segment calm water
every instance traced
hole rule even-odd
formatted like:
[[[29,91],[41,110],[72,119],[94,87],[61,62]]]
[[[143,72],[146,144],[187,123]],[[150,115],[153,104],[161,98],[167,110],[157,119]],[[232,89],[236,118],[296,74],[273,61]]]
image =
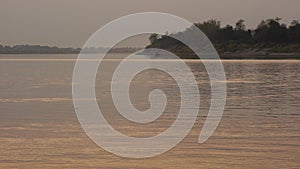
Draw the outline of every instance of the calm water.
[[[204,144],[197,143],[199,133],[208,111],[210,100],[210,88],[208,78],[202,63],[198,61],[187,61],[193,72],[198,82],[201,95],[201,106],[199,116],[191,132],[178,146],[163,154],[152,158],[137,160],[123,158],[110,154],[96,145],[86,136],[78,122],[72,103],[71,86],[73,69],[76,55],[28,55],[10,56],[0,55],[0,91],[1,95],[0,104],[0,168],[109,168],[201,168],[250,168],[298,168],[300,152],[300,80],[299,76],[300,68],[300,61],[254,61],[248,60],[223,62],[227,79],[228,95],[223,118],[218,128],[212,137]],[[146,137],[156,135],[169,127],[176,118],[180,100],[177,86],[173,79],[166,74],[155,70],[151,70],[138,75],[131,84],[131,99],[136,108],[142,110],[149,108],[148,97],[149,91],[155,88],[162,88],[168,96],[168,104],[165,112],[157,121],[144,125],[139,125],[129,122],[119,115],[112,103],[110,93],[110,75],[120,60],[107,60],[105,66],[99,70],[96,82],[96,93],[99,104],[107,119],[113,127],[127,135],[137,137]]]

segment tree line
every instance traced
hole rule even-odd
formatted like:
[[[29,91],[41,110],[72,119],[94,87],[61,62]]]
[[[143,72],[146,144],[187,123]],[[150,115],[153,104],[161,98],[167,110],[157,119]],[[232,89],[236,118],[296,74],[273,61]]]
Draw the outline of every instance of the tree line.
[[[37,45],[30,45],[26,44],[28,45],[19,45],[11,46],[5,45],[7,46],[0,45],[0,54],[37,54],[41,53],[50,54],[69,53],[79,53],[81,49],[77,48],[65,48],[53,47]]]
[[[238,20],[234,26],[228,25],[221,27],[221,22],[217,20],[213,19],[206,21],[202,23],[194,23],[198,28],[205,33],[212,43],[216,46],[217,50],[224,52],[233,48],[237,51],[243,45],[247,47],[255,45],[266,46],[268,47],[277,46],[276,48],[285,46],[290,45],[289,48],[294,47],[292,49],[299,48],[300,40],[300,24],[298,20],[293,21],[287,26],[286,24],[280,23],[281,18],[276,18],[272,19],[262,20],[259,24],[256,29],[247,29],[245,22],[243,19]],[[164,49],[176,46],[182,46],[183,44],[167,35],[160,36],[156,34],[152,34],[149,38],[151,44],[146,48],[153,47],[162,48]],[[182,34],[187,33],[188,29],[183,32],[175,33],[178,34]]]
[[[136,51],[140,49],[138,48],[130,47],[116,48],[112,48],[110,51],[108,48],[102,47],[91,47],[82,49],[80,48],[65,48],[53,47],[37,45],[30,45],[26,44],[28,45],[19,45],[11,46],[5,45],[7,46],[0,45],[0,54],[77,54],[81,52],[86,53],[105,53],[108,49],[110,53],[131,53]]]

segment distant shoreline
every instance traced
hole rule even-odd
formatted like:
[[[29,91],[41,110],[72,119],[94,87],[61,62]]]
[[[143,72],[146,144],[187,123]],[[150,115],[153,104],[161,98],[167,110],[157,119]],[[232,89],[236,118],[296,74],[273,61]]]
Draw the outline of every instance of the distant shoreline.
[[[89,48],[85,49],[75,48],[64,48],[52,47],[36,45],[17,45],[12,47],[8,46],[0,46],[0,55],[19,55],[28,54],[32,55],[45,54],[53,55],[74,54],[84,53],[89,54],[104,53],[109,50],[106,48]],[[249,48],[244,48],[238,47],[242,50],[233,51],[229,52],[223,50],[223,52],[219,52],[220,59],[229,60],[255,59],[260,60],[281,60],[285,59],[300,60],[300,53],[296,52],[277,52],[273,50],[269,51],[271,50],[267,48],[261,48],[250,46],[246,46]],[[200,59],[192,51],[187,48],[177,47],[179,48],[163,49],[173,53],[183,59]],[[123,53],[129,54],[141,50],[141,48],[126,47],[124,48],[114,48],[108,51],[111,53],[118,54]]]
[[[232,53],[234,54],[222,54],[219,56],[223,59],[263,59],[261,60],[272,59],[279,60],[290,59],[299,60],[300,58],[300,53],[272,53],[263,55],[259,54],[255,54],[243,53],[238,54]]]
[[[104,53],[109,51],[111,53],[131,53],[136,51],[140,49],[141,48],[127,47],[113,48],[111,49],[103,47],[91,47],[80,49],[82,48],[62,48],[54,46],[54,47],[38,45],[24,45],[6,46],[0,45],[0,54],[70,54],[89,53]]]
[[[0,55],[21,55],[30,54],[34,55],[43,54],[55,55],[60,54],[80,54],[81,52],[23,52],[24,53],[17,52],[13,53],[15,52],[4,53],[6,52],[0,52]],[[102,53],[104,52],[82,52],[82,53],[89,54],[93,54]],[[131,53],[133,52],[124,51],[126,52],[115,52],[113,51],[108,53]]]
[[[246,51],[236,52],[218,52],[220,59],[229,60],[285,60],[289,59],[292,60],[300,60],[300,53],[293,53],[273,52],[267,52],[248,50],[244,50]],[[163,49],[170,52],[178,56],[179,58],[184,59],[199,59],[199,57],[193,52],[189,50],[175,51],[171,49]],[[157,57],[161,59],[163,55],[159,54],[158,56],[155,56],[156,54],[144,52],[139,53],[142,55],[152,55],[154,59],[155,58]],[[209,60],[212,58],[203,58]]]
[[[219,54],[220,58],[220,59],[225,60],[300,60],[300,53],[271,53],[267,54],[255,53],[231,53],[227,52],[229,53],[223,53]],[[0,53],[0,55],[24,55],[28,54],[33,55],[45,55],[43,54],[52,55],[61,55],[74,54],[78,54],[81,52],[64,52],[62,53]],[[177,53],[178,56],[182,59],[200,59],[195,54],[183,53]],[[133,52],[111,52],[109,53],[117,54],[128,53],[128,54]],[[89,54],[96,54],[96,52],[94,53],[86,53]]]

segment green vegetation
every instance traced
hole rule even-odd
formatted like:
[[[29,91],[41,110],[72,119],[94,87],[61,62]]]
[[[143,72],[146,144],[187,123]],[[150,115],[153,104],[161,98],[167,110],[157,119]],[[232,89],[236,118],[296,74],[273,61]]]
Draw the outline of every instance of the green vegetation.
[[[245,21],[241,19],[236,23],[235,27],[228,25],[221,28],[221,22],[213,19],[202,23],[195,23],[195,26],[202,30],[211,41],[221,56],[236,56],[233,58],[239,58],[238,55],[257,56],[264,56],[281,55],[285,57],[289,55],[293,56],[293,58],[300,53],[300,23],[294,19],[289,26],[280,23],[280,18],[262,20],[261,22],[255,30],[246,29]],[[185,55],[192,55],[193,53],[189,48],[177,40],[165,35],[160,36],[156,34],[152,34],[149,38],[151,44],[145,48],[158,48],[168,50],[175,53]],[[179,36],[183,34],[188,34],[189,30],[188,29],[182,32],[171,34],[173,36]]]

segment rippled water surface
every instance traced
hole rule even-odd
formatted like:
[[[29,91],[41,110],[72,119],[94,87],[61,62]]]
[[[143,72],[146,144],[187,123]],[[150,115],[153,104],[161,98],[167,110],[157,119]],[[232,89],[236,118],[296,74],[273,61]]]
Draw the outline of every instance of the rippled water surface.
[[[219,126],[211,138],[205,144],[198,144],[198,136],[208,111],[210,103],[210,86],[208,77],[204,67],[200,61],[186,61],[192,70],[198,83],[201,96],[200,114],[191,132],[179,145],[164,154],[151,158],[139,160],[119,157],[106,152],[91,141],[83,131],[76,117],[72,100],[72,76],[76,55],[0,55],[0,95],[0,168],[106,168],[208,168],[250,168],[299,168],[300,144],[300,80],[299,76],[300,68],[300,61],[283,60],[279,61],[231,60],[223,61],[227,82],[222,82],[227,84],[228,95],[223,118]],[[178,87],[174,80],[166,74],[157,70],[150,70],[138,74],[132,82],[130,90],[131,101],[136,108],[142,111],[149,108],[148,96],[150,91],[156,88],[163,89],[168,98],[168,104],[163,115],[156,121],[145,125],[135,124],[122,117],[116,110],[111,99],[110,86],[112,72],[120,60],[110,59],[99,69],[96,81],[96,94],[98,103],[105,117],[114,128],[127,135],[134,137],[147,137],[156,135],[170,127],[176,118],[180,104],[180,100]]]

